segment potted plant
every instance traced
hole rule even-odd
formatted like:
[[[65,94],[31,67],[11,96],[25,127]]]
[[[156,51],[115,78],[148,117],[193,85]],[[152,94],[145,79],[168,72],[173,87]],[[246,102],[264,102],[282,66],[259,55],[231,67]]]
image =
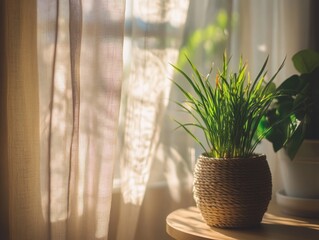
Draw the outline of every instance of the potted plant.
[[[194,121],[187,123],[177,121],[180,127],[187,131],[203,149],[203,153],[197,160],[195,165],[193,190],[195,202],[207,224],[211,226],[227,228],[250,227],[260,223],[271,198],[272,190],[271,174],[265,155],[255,153],[254,151],[259,142],[263,139],[267,131],[261,132],[258,127],[261,120],[274,98],[278,97],[278,92],[274,86],[273,81],[281,67],[269,81],[265,81],[267,58],[256,77],[252,81],[247,70],[247,66],[240,58],[238,72],[232,72],[228,69],[229,61],[224,53],[222,69],[216,73],[215,82],[211,77],[212,69],[206,77],[202,76],[194,64],[187,58],[189,64],[191,68],[193,77],[190,76],[180,68],[173,66],[183,77],[185,83],[173,82],[185,97],[185,102],[177,102],[178,106],[191,116]],[[202,142],[191,129],[193,127],[200,129],[206,141]],[[192,92],[186,90],[190,85]]]
[[[319,125],[319,53],[308,49],[297,52],[292,58],[293,63],[299,74],[295,74],[285,80],[278,88],[280,94],[274,101],[272,107],[268,109],[267,114],[261,123],[262,130],[272,126],[266,137],[272,144],[275,152],[279,151],[279,155],[280,167],[284,190],[277,193],[277,199],[279,204],[283,205],[286,211],[299,215],[317,215],[319,212]],[[311,199],[314,201],[304,201]],[[272,124],[277,121],[277,124]]]

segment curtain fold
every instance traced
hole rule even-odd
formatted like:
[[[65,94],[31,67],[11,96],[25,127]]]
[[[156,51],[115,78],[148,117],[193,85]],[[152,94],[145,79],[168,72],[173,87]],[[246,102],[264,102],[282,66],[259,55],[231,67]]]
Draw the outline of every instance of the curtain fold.
[[[67,236],[79,239],[88,233],[83,233],[81,229],[83,228],[83,221],[77,216],[79,215],[77,211],[78,204],[76,196],[79,196],[78,187],[80,179],[79,172],[79,155],[80,147],[79,149],[80,127],[80,101],[81,97],[80,95],[81,77],[80,72],[82,29],[82,5],[81,0],[69,0],[69,12],[70,58],[70,68],[72,99],[72,130],[70,150],[70,158],[68,182],[67,195],[68,200],[67,207],[67,211],[69,214],[69,220],[66,225],[67,229]]]

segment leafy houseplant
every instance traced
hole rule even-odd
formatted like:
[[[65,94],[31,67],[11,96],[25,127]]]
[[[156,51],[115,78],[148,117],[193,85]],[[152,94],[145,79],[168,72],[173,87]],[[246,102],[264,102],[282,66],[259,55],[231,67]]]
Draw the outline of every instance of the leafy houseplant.
[[[269,130],[261,132],[258,127],[261,120],[274,98],[278,97],[278,92],[272,83],[283,64],[268,82],[264,81],[266,76],[265,70],[268,59],[266,59],[257,76],[252,80],[247,70],[247,66],[240,58],[238,72],[232,73],[228,68],[230,61],[224,53],[222,69],[216,73],[215,83],[210,77],[213,70],[205,77],[201,75],[195,65],[187,58],[189,64],[192,70],[193,78],[180,68],[173,66],[184,78],[186,85],[173,81],[178,89],[182,92],[186,99],[185,103],[176,103],[195,121],[187,123],[177,122],[181,128],[187,131],[202,148],[204,152],[197,160],[194,172],[194,199],[208,225],[219,227],[247,227],[259,224],[271,198],[271,176],[265,155],[256,154],[254,151],[257,145],[265,136]],[[203,132],[206,142],[201,142],[199,138],[191,131],[191,127],[199,128]],[[193,92],[186,90],[188,84]]]
[[[273,125],[272,129],[268,133],[266,137],[273,145],[275,152],[284,147],[292,160],[295,156],[304,139],[319,140],[319,53],[307,49],[300,51],[293,56],[292,60],[295,67],[301,75],[295,74],[284,81],[277,89],[282,93],[275,99],[275,103],[267,112],[267,117],[262,121],[261,128],[265,129]],[[290,118],[286,116],[290,114]],[[275,122],[280,123],[274,125]]]
[[[311,216],[318,216],[319,208],[313,207],[307,199],[311,198],[312,202],[316,201],[317,207],[319,200],[319,133],[319,53],[308,49],[297,52],[292,58],[293,64],[299,73],[287,78],[278,88],[279,96],[275,98],[274,103],[268,110],[265,118],[261,121],[260,128],[265,129],[272,126],[266,137],[272,144],[275,151],[279,150],[279,162],[283,185],[283,189],[277,193],[277,200],[284,210],[294,215]],[[298,202],[294,201],[293,205],[291,204],[292,200],[298,198]],[[302,201],[306,198],[306,202]],[[277,122],[277,124],[272,123]]]

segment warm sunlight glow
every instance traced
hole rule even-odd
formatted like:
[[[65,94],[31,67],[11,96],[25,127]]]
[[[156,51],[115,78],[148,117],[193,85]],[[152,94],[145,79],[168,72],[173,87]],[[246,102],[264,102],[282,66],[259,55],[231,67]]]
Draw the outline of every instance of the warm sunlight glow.
[[[160,148],[160,129],[169,99],[171,84],[170,78],[172,77],[173,71],[169,64],[177,62],[178,54],[178,48],[180,47],[182,30],[184,25],[188,8],[188,1],[180,0],[164,1],[151,1],[142,0],[133,2],[132,11],[131,15],[127,10],[127,16],[135,16],[132,18],[132,38],[126,38],[124,43],[125,49],[124,55],[125,59],[125,63],[130,63],[129,75],[129,79],[124,82],[122,92],[127,93],[122,99],[124,108],[120,121],[123,129],[122,144],[123,148],[120,151],[121,165],[120,169],[121,177],[121,189],[125,203],[141,204],[145,193],[146,186],[149,180],[150,171],[154,159],[158,160],[157,156],[162,154]],[[167,36],[161,31],[170,32],[172,41],[161,38]],[[169,173],[167,177],[174,181],[173,173]],[[178,194],[174,194],[174,198],[179,199]],[[164,49],[162,44],[167,41]]]
[[[173,147],[169,147],[169,149],[162,149],[163,158],[166,162],[165,175],[170,193],[170,195],[175,202],[182,202],[180,189],[186,188],[191,189],[193,181],[192,166],[187,166],[187,162],[185,156],[181,156],[179,152],[175,149]],[[194,156],[194,150],[189,148],[188,152],[190,156]]]
[[[185,21],[188,8],[188,2],[184,0],[176,0],[174,1],[170,1],[170,6],[168,6],[167,17],[172,26],[177,28],[183,26],[183,25]]]
[[[180,27],[184,24],[187,12],[188,6],[188,1],[182,0],[161,1],[155,1],[142,0],[134,2],[134,11],[136,11],[138,15],[140,15],[142,20],[155,23],[169,22],[172,26],[176,27]]]
[[[165,107],[168,103],[171,83],[167,78],[165,79],[161,76],[169,76],[167,67],[167,63],[176,61],[178,52],[174,49],[159,50],[157,51],[134,49],[136,58],[132,65],[128,88],[126,115],[123,119],[125,128],[124,133],[124,147],[122,153],[121,173],[122,183],[122,189],[124,201],[140,205],[144,195],[147,182],[148,182],[150,169],[153,161],[159,139],[159,125],[163,117]],[[164,60],[160,62],[159,54]]]
[[[258,46],[258,50],[261,52],[267,52],[267,45],[265,44],[261,44],[259,45]]]
[[[296,226],[301,227],[301,226],[313,229],[319,231],[319,225],[317,224],[309,224],[306,220],[298,220],[287,217],[278,216],[273,214],[267,213],[266,212],[263,222],[266,224],[280,224],[292,226]]]
[[[235,237],[227,236],[227,234],[222,233],[223,231],[221,228],[221,232],[217,231],[214,232],[214,235],[212,235],[212,230],[208,225],[204,224],[201,215],[199,211],[196,207],[191,207],[187,209],[180,209],[178,210],[178,214],[174,214],[173,216],[169,216],[167,219],[167,224],[175,229],[182,229],[182,231],[190,234],[191,235],[196,236],[196,239],[206,239],[208,235],[209,236],[212,236],[212,239],[233,240],[241,240],[239,238]],[[244,240],[246,238],[240,238]]]
[[[65,66],[59,65],[58,67],[55,89],[55,96],[53,104],[53,110],[52,114],[54,117],[52,120],[52,130],[55,134],[51,136],[51,167],[50,165],[51,173],[51,222],[55,222],[61,220],[67,219],[67,204],[68,188],[69,162],[64,160],[69,158],[69,151],[68,146],[70,145],[71,127],[71,115],[72,111],[70,108],[69,102],[71,95],[66,93],[70,92],[70,87],[67,83],[66,71]]]

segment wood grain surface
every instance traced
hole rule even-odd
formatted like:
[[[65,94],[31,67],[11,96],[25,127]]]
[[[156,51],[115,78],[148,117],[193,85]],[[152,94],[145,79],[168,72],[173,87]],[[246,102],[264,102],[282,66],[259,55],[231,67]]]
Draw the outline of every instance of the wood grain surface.
[[[319,217],[314,219],[303,218],[287,215],[281,212],[277,205],[275,203],[271,202],[260,226],[252,229],[229,229],[211,228],[204,223],[198,209],[195,207],[191,207],[177,210],[168,215],[166,221],[166,229],[168,234],[175,239],[180,240],[240,240],[303,240],[301,239],[310,240],[319,240]]]

